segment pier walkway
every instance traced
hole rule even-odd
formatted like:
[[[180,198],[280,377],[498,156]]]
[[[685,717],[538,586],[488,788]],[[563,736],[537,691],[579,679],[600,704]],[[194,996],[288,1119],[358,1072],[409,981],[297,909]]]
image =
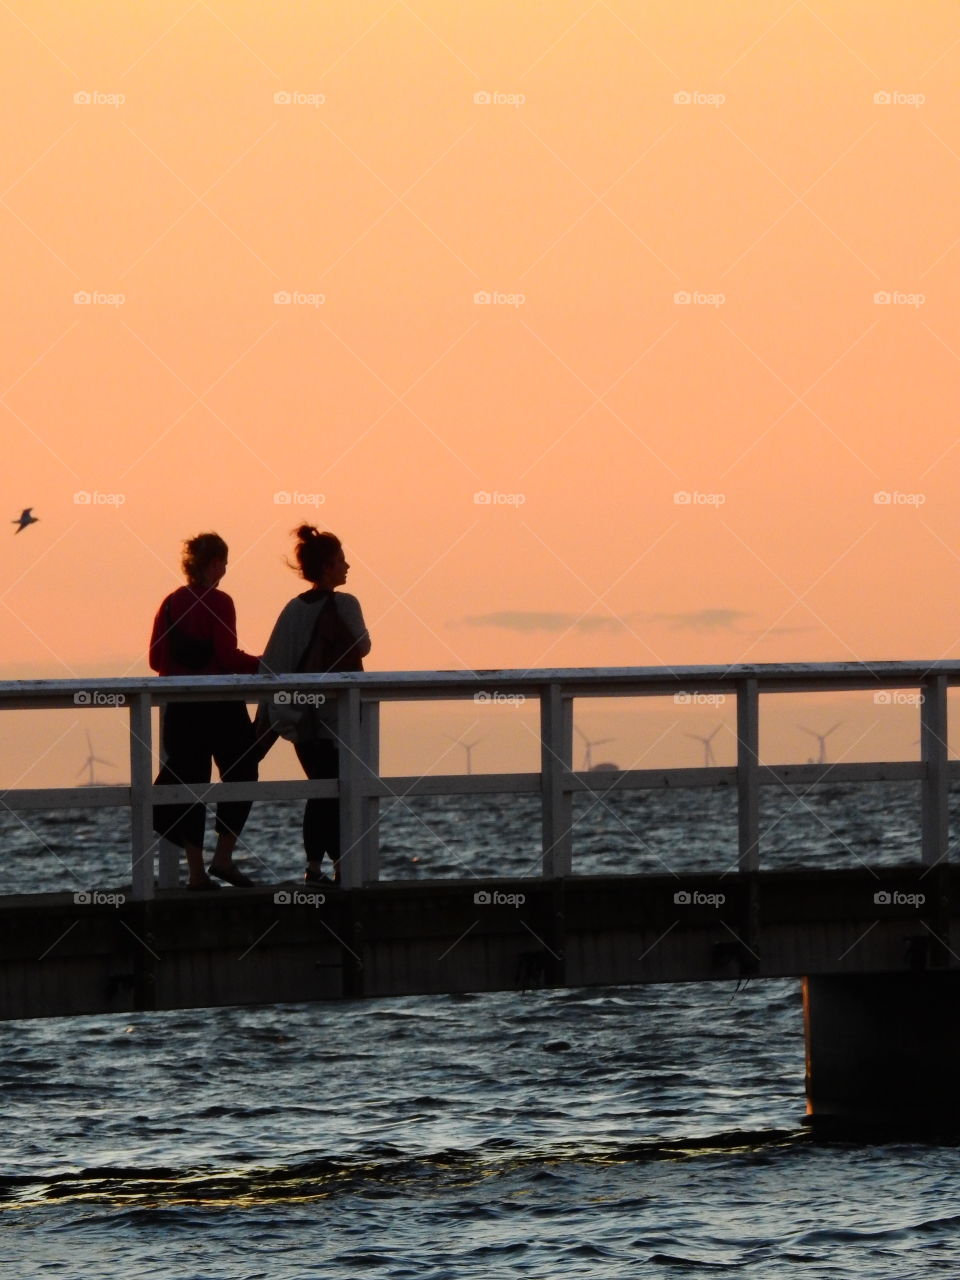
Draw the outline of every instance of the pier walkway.
[[[129,718],[130,786],[6,790],[0,804],[14,812],[117,806],[131,810],[131,870],[119,902],[115,890],[0,898],[0,1018],[18,1018],[239,1004],[568,986],[800,977],[804,983],[810,1107],[822,1115],[909,1108],[960,1118],[954,1085],[960,1053],[960,872],[949,860],[948,793],[960,767],[947,753],[948,689],[960,683],[960,662],[448,672],[16,682],[0,683],[0,709],[121,707]],[[206,895],[177,890],[177,850],[158,851],[150,820],[154,803],[222,799],[292,800],[314,795],[340,797],[342,885],[317,888],[291,884]],[[172,700],[336,699],[341,750],[337,780],[155,787],[153,709]],[[696,875],[577,875],[572,806],[575,793],[716,786],[732,788],[738,797],[738,865]],[[539,795],[542,820],[540,875],[521,878],[386,882],[381,876],[377,806],[388,796],[522,793]],[[922,830],[916,859],[905,866],[781,871],[764,866],[759,813],[760,788],[809,786],[837,782],[916,781]],[[380,707],[388,701],[530,699],[540,710],[540,770],[532,773],[385,777],[379,772]],[[737,762],[734,766],[592,772],[573,768],[573,709],[576,698],[673,697],[681,704],[710,693],[736,699]],[[920,760],[863,763],[764,765],[758,748],[763,695],[870,690],[878,698],[911,689],[920,710]]]

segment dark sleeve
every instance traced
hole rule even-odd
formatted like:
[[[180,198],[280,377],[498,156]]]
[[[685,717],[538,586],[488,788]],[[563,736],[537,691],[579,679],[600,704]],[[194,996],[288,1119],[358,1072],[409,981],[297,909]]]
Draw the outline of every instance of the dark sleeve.
[[[149,648],[149,664],[152,670],[162,675],[168,670],[169,662],[168,645],[166,635],[166,627],[164,619],[166,600],[163,601],[154,619]]]
[[[238,648],[236,628],[236,611],[231,597],[219,591],[215,600],[212,636],[214,647],[214,661],[223,674],[256,674],[259,664],[259,658],[248,654]]]

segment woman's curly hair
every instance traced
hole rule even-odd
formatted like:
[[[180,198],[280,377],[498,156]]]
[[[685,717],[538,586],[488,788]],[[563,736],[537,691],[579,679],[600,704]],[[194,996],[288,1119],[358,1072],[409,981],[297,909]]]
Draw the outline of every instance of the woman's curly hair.
[[[216,559],[226,559],[228,552],[227,544],[217,533],[205,532],[183,542],[182,568],[190,586],[200,586],[206,569]]]

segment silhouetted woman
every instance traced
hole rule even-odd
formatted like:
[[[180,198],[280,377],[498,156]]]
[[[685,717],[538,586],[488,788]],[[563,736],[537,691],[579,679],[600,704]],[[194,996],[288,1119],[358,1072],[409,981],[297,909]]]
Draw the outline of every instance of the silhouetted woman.
[[[203,533],[183,543],[182,567],[188,583],[164,598],[154,621],[150,645],[150,666],[162,676],[255,674],[259,659],[238,649],[235,608],[231,597],[217,588],[227,569],[228,547],[216,533]],[[253,727],[242,700],[167,703],[163,719],[164,760],[156,784],[207,783],[211,777],[211,762],[215,760],[223,782],[256,781],[258,773]],[[197,804],[156,806],[153,825],[157,833],[185,849],[190,889],[217,888],[204,868],[203,853],[205,806]],[[233,864],[233,851],[251,808],[250,800],[218,803],[216,819],[217,844],[208,872],[226,882],[243,888],[254,883]]]
[[[357,598],[336,590],[345,583],[349,567],[338,537],[305,524],[297,530],[295,554],[301,576],[311,584],[311,589],[290,601],[281,612],[262,656],[261,673],[281,675],[309,671],[362,671],[362,658],[370,652],[371,643]],[[262,704],[261,715],[279,735],[291,741],[308,779],[338,777],[336,698],[318,706],[297,704],[287,691]],[[332,860],[335,879],[339,880],[339,800],[317,798],[306,802],[303,824],[307,884],[325,882],[322,867],[324,854]]]

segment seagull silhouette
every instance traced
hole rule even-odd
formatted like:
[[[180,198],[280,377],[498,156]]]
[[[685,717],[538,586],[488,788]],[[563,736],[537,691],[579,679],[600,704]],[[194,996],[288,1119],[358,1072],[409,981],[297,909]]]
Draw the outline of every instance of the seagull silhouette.
[[[38,521],[38,518],[32,515],[32,506],[24,509],[19,519],[10,522],[18,524],[18,528],[14,531],[16,535],[29,525]]]

